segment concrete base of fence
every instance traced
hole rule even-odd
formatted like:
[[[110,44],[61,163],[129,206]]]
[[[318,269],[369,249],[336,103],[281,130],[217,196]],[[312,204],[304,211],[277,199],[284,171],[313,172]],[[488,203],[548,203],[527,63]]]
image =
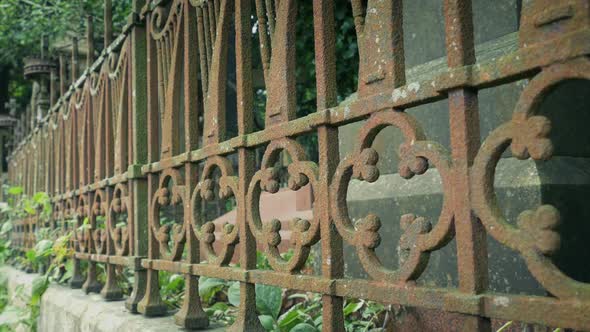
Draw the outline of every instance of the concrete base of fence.
[[[40,332],[132,332],[154,332],[177,331],[182,330],[174,324],[173,316],[154,318],[147,318],[143,316],[131,314],[125,307],[125,301],[105,302],[99,294],[86,295],[81,289],[71,289],[60,285],[52,284],[43,296],[41,306],[41,313],[38,326]],[[26,294],[30,294],[30,288],[36,275],[23,272],[7,266],[1,266],[0,273],[8,279],[9,294],[13,293],[20,284],[24,286]],[[226,330],[222,328],[213,328],[206,331],[220,332]]]

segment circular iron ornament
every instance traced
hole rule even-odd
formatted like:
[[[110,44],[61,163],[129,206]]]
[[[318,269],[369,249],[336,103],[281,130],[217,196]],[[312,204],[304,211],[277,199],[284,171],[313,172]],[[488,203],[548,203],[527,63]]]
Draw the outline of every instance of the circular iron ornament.
[[[426,140],[425,136],[415,119],[406,113],[393,110],[386,110],[372,115],[360,131],[358,144],[354,152],[341,161],[334,175],[331,187],[331,210],[335,226],[345,241],[354,246],[365,271],[374,279],[394,283],[417,279],[427,266],[430,252],[446,245],[454,237],[453,224],[453,213],[448,200],[451,195],[450,174],[451,164],[448,152],[440,144]],[[378,216],[371,213],[354,224],[349,215],[346,199],[349,185],[352,178],[372,183],[378,180],[380,174],[377,164],[379,155],[372,145],[377,135],[385,128],[390,126],[400,129],[404,137],[404,141],[399,148],[400,159],[398,173],[406,179],[425,173],[430,163],[434,164],[440,175],[444,194],[441,212],[437,224],[433,227],[431,223],[424,218],[410,214],[402,215],[400,222],[403,233],[400,238],[398,247],[399,267],[396,271],[385,267],[375,252],[381,241],[379,233],[382,224]]]
[[[560,83],[570,80],[590,80],[590,60],[582,57],[565,63],[556,64],[546,68],[531,80],[521,95],[516,107],[512,120],[495,129],[484,142],[474,161],[472,186],[474,210],[486,228],[487,232],[502,244],[520,253],[532,274],[547,291],[558,298],[590,301],[590,284],[577,281],[567,276],[556,267],[550,257],[559,249],[561,239],[556,229],[560,222],[560,213],[553,205],[542,205],[534,210],[525,210],[517,217],[517,228],[508,222],[498,204],[494,188],[495,169],[504,151],[510,146],[513,155],[518,159],[549,160],[553,153],[553,145],[549,138],[551,124],[548,118],[536,114],[545,96]]]
[[[125,256],[129,254],[130,247],[129,243],[130,237],[128,226],[128,219],[121,225],[117,223],[117,215],[130,212],[130,199],[128,195],[127,185],[119,183],[114,187],[113,198],[109,207],[108,216],[108,230],[114,246],[116,255],[121,256]]]
[[[249,225],[257,241],[263,244],[271,267],[278,271],[292,273],[300,270],[304,265],[309,255],[311,247],[320,240],[320,222],[317,204],[313,208],[313,220],[293,219],[291,227],[291,243],[294,247],[294,255],[288,260],[284,259],[280,253],[278,247],[282,240],[280,234],[281,222],[276,219],[263,223],[261,219],[259,210],[260,196],[263,190],[270,193],[275,193],[279,191],[278,172],[274,165],[277,161],[282,151],[288,153],[292,160],[287,169],[289,175],[288,187],[295,191],[310,183],[313,192],[317,192],[318,167],[314,162],[308,161],[303,147],[293,139],[285,138],[271,142],[268,146],[263,157],[260,170],[255,173],[249,186],[247,196],[247,217]]]
[[[73,199],[67,199],[64,203],[64,210],[63,214],[64,218],[64,228],[67,229],[67,224],[71,222],[72,218],[76,218],[77,219],[76,215],[76,211]],[[70,225],[72,230],[69,242],[70,247],[75,251],[77,250],[77,242],[76,233],[77,225]]]
[[[76,224],[73,233],[76,243],[76,247],[79,252],[84,253],[89,253],[89,249],[90,229],[87,227],[83,227],[85,218],[89,217],[90,213],[90,208],[85,195],[80,195],[78,199],[78,203],[76,209],[76,214],[72,217],[76,218]]]
[[[107,220],[104,221],[105,225],[104,229],[98,227],[97,218],[99,217],[103,217],[106,219],[107,215],[108,205],[109,203],[107,199],[105,191],[101,190],[97,190],[94,196],[94,202],[92,206],[90,217],[90,222],[92,238],[92,243],[96,254],[106,254],[106,250],[108,238],[108,236],[106,228],[108,223]]]
[[[64,228],[64,220],[63,203],[60,201],[58,201],[54,203],[53,202],[52,217],[53,226],[59,236],[63,236],[64,235],[66,230]]]
[[[177,261],[181,259],[186,239],[186,227],[184,223],[180,224],[174,224],[174,226],[160,224],[159,213],[161,207],[178,205],[183,203],[185,190],[180,172],[176,169],[167,169],[160,174],[159,186],[152,199],[150,212],[151,228],[154,237],[158,244],[160,255],[162,259],[170,261]],[[174,242],[174,246],[170,249],[169,242],[171,238]],[[168,184],[171,184],[171,190],[168,189]]]
[[[234,176],[231,162],[226,158],[217,156],[208,158],[204,166],[202,174],[202,179],[197,185],[192,193],[191,202],[191,221],[193,230],[196,236],[206,247],[208,256],[207,263],[220,266],[229,264],[234,253],[235,246],[239,241],[238,227],[234,224],[226,223],[223,227],[222,236],[220,240],[223,246],[220,252],[217,254],[214,248],[215,238],[215,225],[213,222],[204,220],[201,212],[201,202],[214,200],[214,181],[211,176],[215,168],[219,168],[221,172],[221,176],[219,179],[219,199],[226,199],[239,193],[238,182],[238,178]]]

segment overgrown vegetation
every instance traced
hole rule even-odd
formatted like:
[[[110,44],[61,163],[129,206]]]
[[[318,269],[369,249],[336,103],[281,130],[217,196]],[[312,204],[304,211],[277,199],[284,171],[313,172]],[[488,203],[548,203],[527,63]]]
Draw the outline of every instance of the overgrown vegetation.
[[[0,304],[3,308],[0,318],[0,331],[9,330],[19,324],[27,326],[32,330],[36,330],[37,319],[39,315],[41,297],[48,287],[51,281],[63,282],[65,273],[67,269],[67,258],[71,256],[71,250],[68,245],[71,234],[60,235],[50,227],[41,227],[35,230],[36,243],[34,247],[23,254],[12,248],[8,235],[14,226],[15,222],[29,216],[37,216],[40,225],[47,226],[50,221],[52,210],[49,198],[46,193],[37,193],[31,197],[24,195],[22,187],[12,187],[6,190],[7,202],[3,203],[0,210],[2,214],[2,223],[0,229],[0,263],[4,264],[8,262],[27,271],[40,271],[45,272],[35,278],[31,287],[30,295],[26,293],[23,287],[17,288],[12,297],[8,299],[8,293],[4,290],[0,292]],[[14,305],[13,303],[25,303],[25,307]],[[5,285],[6,279],[1,284]]]
[[[322,330],[322,314],[321,295],[314,293],[299,293],[270,285],[256,284],[256,307],[260,322],[267,331],[280,332],[305,332]],[[201,277],[199,283],[199,293],[205,311],[213,323],[220,325],[231,325],[235,320],[240,301],[239,282],[231,281],[215,278]],[[384,331],[386,308],[382,305],[375,302],[355,299],[346,301],[344,308],[345,324],[346,331]],[[171,309],[181,308],[184,293],[184,278],[180,275],[161,271],[160,277],[161,296]],[[257,252],[257,268],[265,270],[271,269],[265,254]],[[307,265],[309,270],[314,261],[311,255]],[[287,259],[294,254],[290,251],[283,256]]]
[[[0,331],[11,331],[14,326],[21,324],[35,331],[40,308],[41,297],[52,282],[65,284],[72,276],[72,261],[68,259],[74,254],[70,244],[72,231],[64,233],[60,228],[51,226],[52,209],[48,195],[44,193],[37,193],[31,197],[24,194],[22,187],[11,187],[6,190],[7,201],[0,206],[1,219],[0,230],[0,264],[8,263],[26,271],[38,271],[43,273],[34,279],[30,295],[21,286],[9,297],[5,280],[0,280]],[[298,332],[321,331],[322,325],[321,295],[312,293],[298,293],[273,286],[258,284],[256,288],[257,297],[256,306],[261,323],[267,331],[280,332]],[[199,293],[206,312],[212,321],[218,325],[230,325],[234,322],[240,301],[239,283],[215,278],[201,277],[199,284]],[[384,323],[385,309],[382,305],[370,301],[358,300],[348,300],[344,308],[346,331],[380,331]],[[38,224],[45,226],[35,229],[36,243],[34,248],[22,253],[11,247],[9,235],[18,220],[32,216],[38,218]],[[163,271],[160,274],[160,285],[162,300],[173,310],[181,307],[184,295],[184,276]],[[118,273],[121,288],[128,294],[133,281],[133,274],[121,269]],[[257,269],[271,269],[267,258],[261,253],[257,253]],[[98,280],[104,282],[104,267],[100,263]],[[86,218],[77,229],[81,230],[90,227]],[[313,254],[307,262],[307,271],[311,271],[313,260]],[[72,225],[68,229],[74,229],[75,219],[64,221]],[[285,252],[284,257],[288,259],[293,253]],[[14,303],[25,303],[24,307]]]

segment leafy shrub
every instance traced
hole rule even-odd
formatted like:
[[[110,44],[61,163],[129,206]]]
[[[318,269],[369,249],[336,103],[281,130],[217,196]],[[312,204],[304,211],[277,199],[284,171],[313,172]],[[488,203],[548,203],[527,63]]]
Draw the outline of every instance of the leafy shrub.
[[[52,282],[65,283],[71,278],[73,267],[71,257],[73,252],[69,245],[72,234],[60,235],[56,231],[44,226],[36,230],[36,245],[21,256],[16,254],[11,248],[8,236],[12,228],[12,222],[33,215],[38,217],[42,225],[48,224],[52,213],[49,196],[44,193],[37,193],[31,197],[24,196],[22,187],[12,187],[7,190],[8,202],[0,207],[0,212],[2,216],[0,230],[0,262],[11,261],[22,268],[45,272],[34,280],[31,297],[26,300],[27,308],[10,307],[7,293],[0,288],[0,310],[5,309],[3,315],[8,316],[7,322],[24,324],[35,330],[42,295]],[[309,293],[304,294],[287,291],[275,286],[257,284],[255,288],[256,292],[256,308],[261,324],[266,330],[276,332],[303,332],[320,331],[322,327],[321,295]],[[205,311],[213,322],[228,326],[234,322],[240,302],[240,283],[216,278],[200,277],[199,284],[199,293]],[[384,310],[382,306],[372,302],[360,300],[352,300],[347,302],[344,308],[346,331],[367,330],[376,327],[380,321],[379,316]],[[185,282],[183,275],[163,271],[159,272],[160,292],[163,301],[172,309],[180,308],[185,292]],[[118,271],[118,278],[122,289],[128,291],[133,283],[133,273]],[[257,256],[257,268],[270,271],[271,267],[266,256],[259,252]],[[312,271],[313,255],[309,257],[304,271]],[[78,230],[90,228],[88,218],[85,218]],[[99,280],[104,277],[103,265],[99,264]],[[284,259],[290,259],[293,255],[292,250],[283,254]],[[69,221],[72,230],[76,224],[76,218]],[[175,222],[163,217],[162,224]],[[25,297],[20,291],[17,296]],[[5,328],[0,325],[0,332]]]

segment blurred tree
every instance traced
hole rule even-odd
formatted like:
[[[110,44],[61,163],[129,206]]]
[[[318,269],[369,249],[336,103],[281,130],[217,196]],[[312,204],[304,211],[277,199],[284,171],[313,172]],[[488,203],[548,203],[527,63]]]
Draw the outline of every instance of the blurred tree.
[[[38,54],[40,50],[40,41],[43,35],[49,35],[50,55],[63,50],[63,46],[68,46],[70,37],[76,35],[83,39],[86,27],[86,17],[91,14],[95,19],[95,50],[102,50],[102,34],[103,0],[1,0],[0,5],[0,75],[3,79],[0,85],[0,108],[9,96],[17,99],[21,105],[25,105],[30,93],[30,84],[24,81],[22,74],[22,58]],[[297,63],[297,116],[301,117],[316,111],[315,61],[313,23],[313,1],[302,1],[298,3],[297,37],[296,41]],[[342,101],[356,91],[357,83],[357,71],[351,68],[358,68],[358,50],[350,0],[334,0],[336,45],[338,101]],[[130,10],[131,0],[114,0],[113,5],[113,21],[115,34],[120,31]],[[264,112],[266,100],[266,90],[262,88],[256,91],[255,106],[257,128],[262,129],[264,125]],[[317,137],[313,134],[298,138],[307,148],[310,158],[317,159]],[[257,34],[260,32],[253,29],[254,67],[261,68]],[[257,25],[254,15],[252,25]]]
[[[40,42],[43,35],[48,35],[50,45],[61,45],[73,35],[84,36],[87,15],[95,16],[95,32],[97,49],[102,49],[102,32],[103,0],[1,0],[0,5],[0,76],[4,83],[0,85],[0,107],[2,107],[9,96],[17,98],[21,104],[25,103],[30,93],[30,86],[22,79],[22,61],[24,57],[40,54]],[[115,33],[121,29],[129,12],[131,0],[114,0],[113,5],[113,21]],[[55,53],[57,49],[50,49],[50,55]]]

